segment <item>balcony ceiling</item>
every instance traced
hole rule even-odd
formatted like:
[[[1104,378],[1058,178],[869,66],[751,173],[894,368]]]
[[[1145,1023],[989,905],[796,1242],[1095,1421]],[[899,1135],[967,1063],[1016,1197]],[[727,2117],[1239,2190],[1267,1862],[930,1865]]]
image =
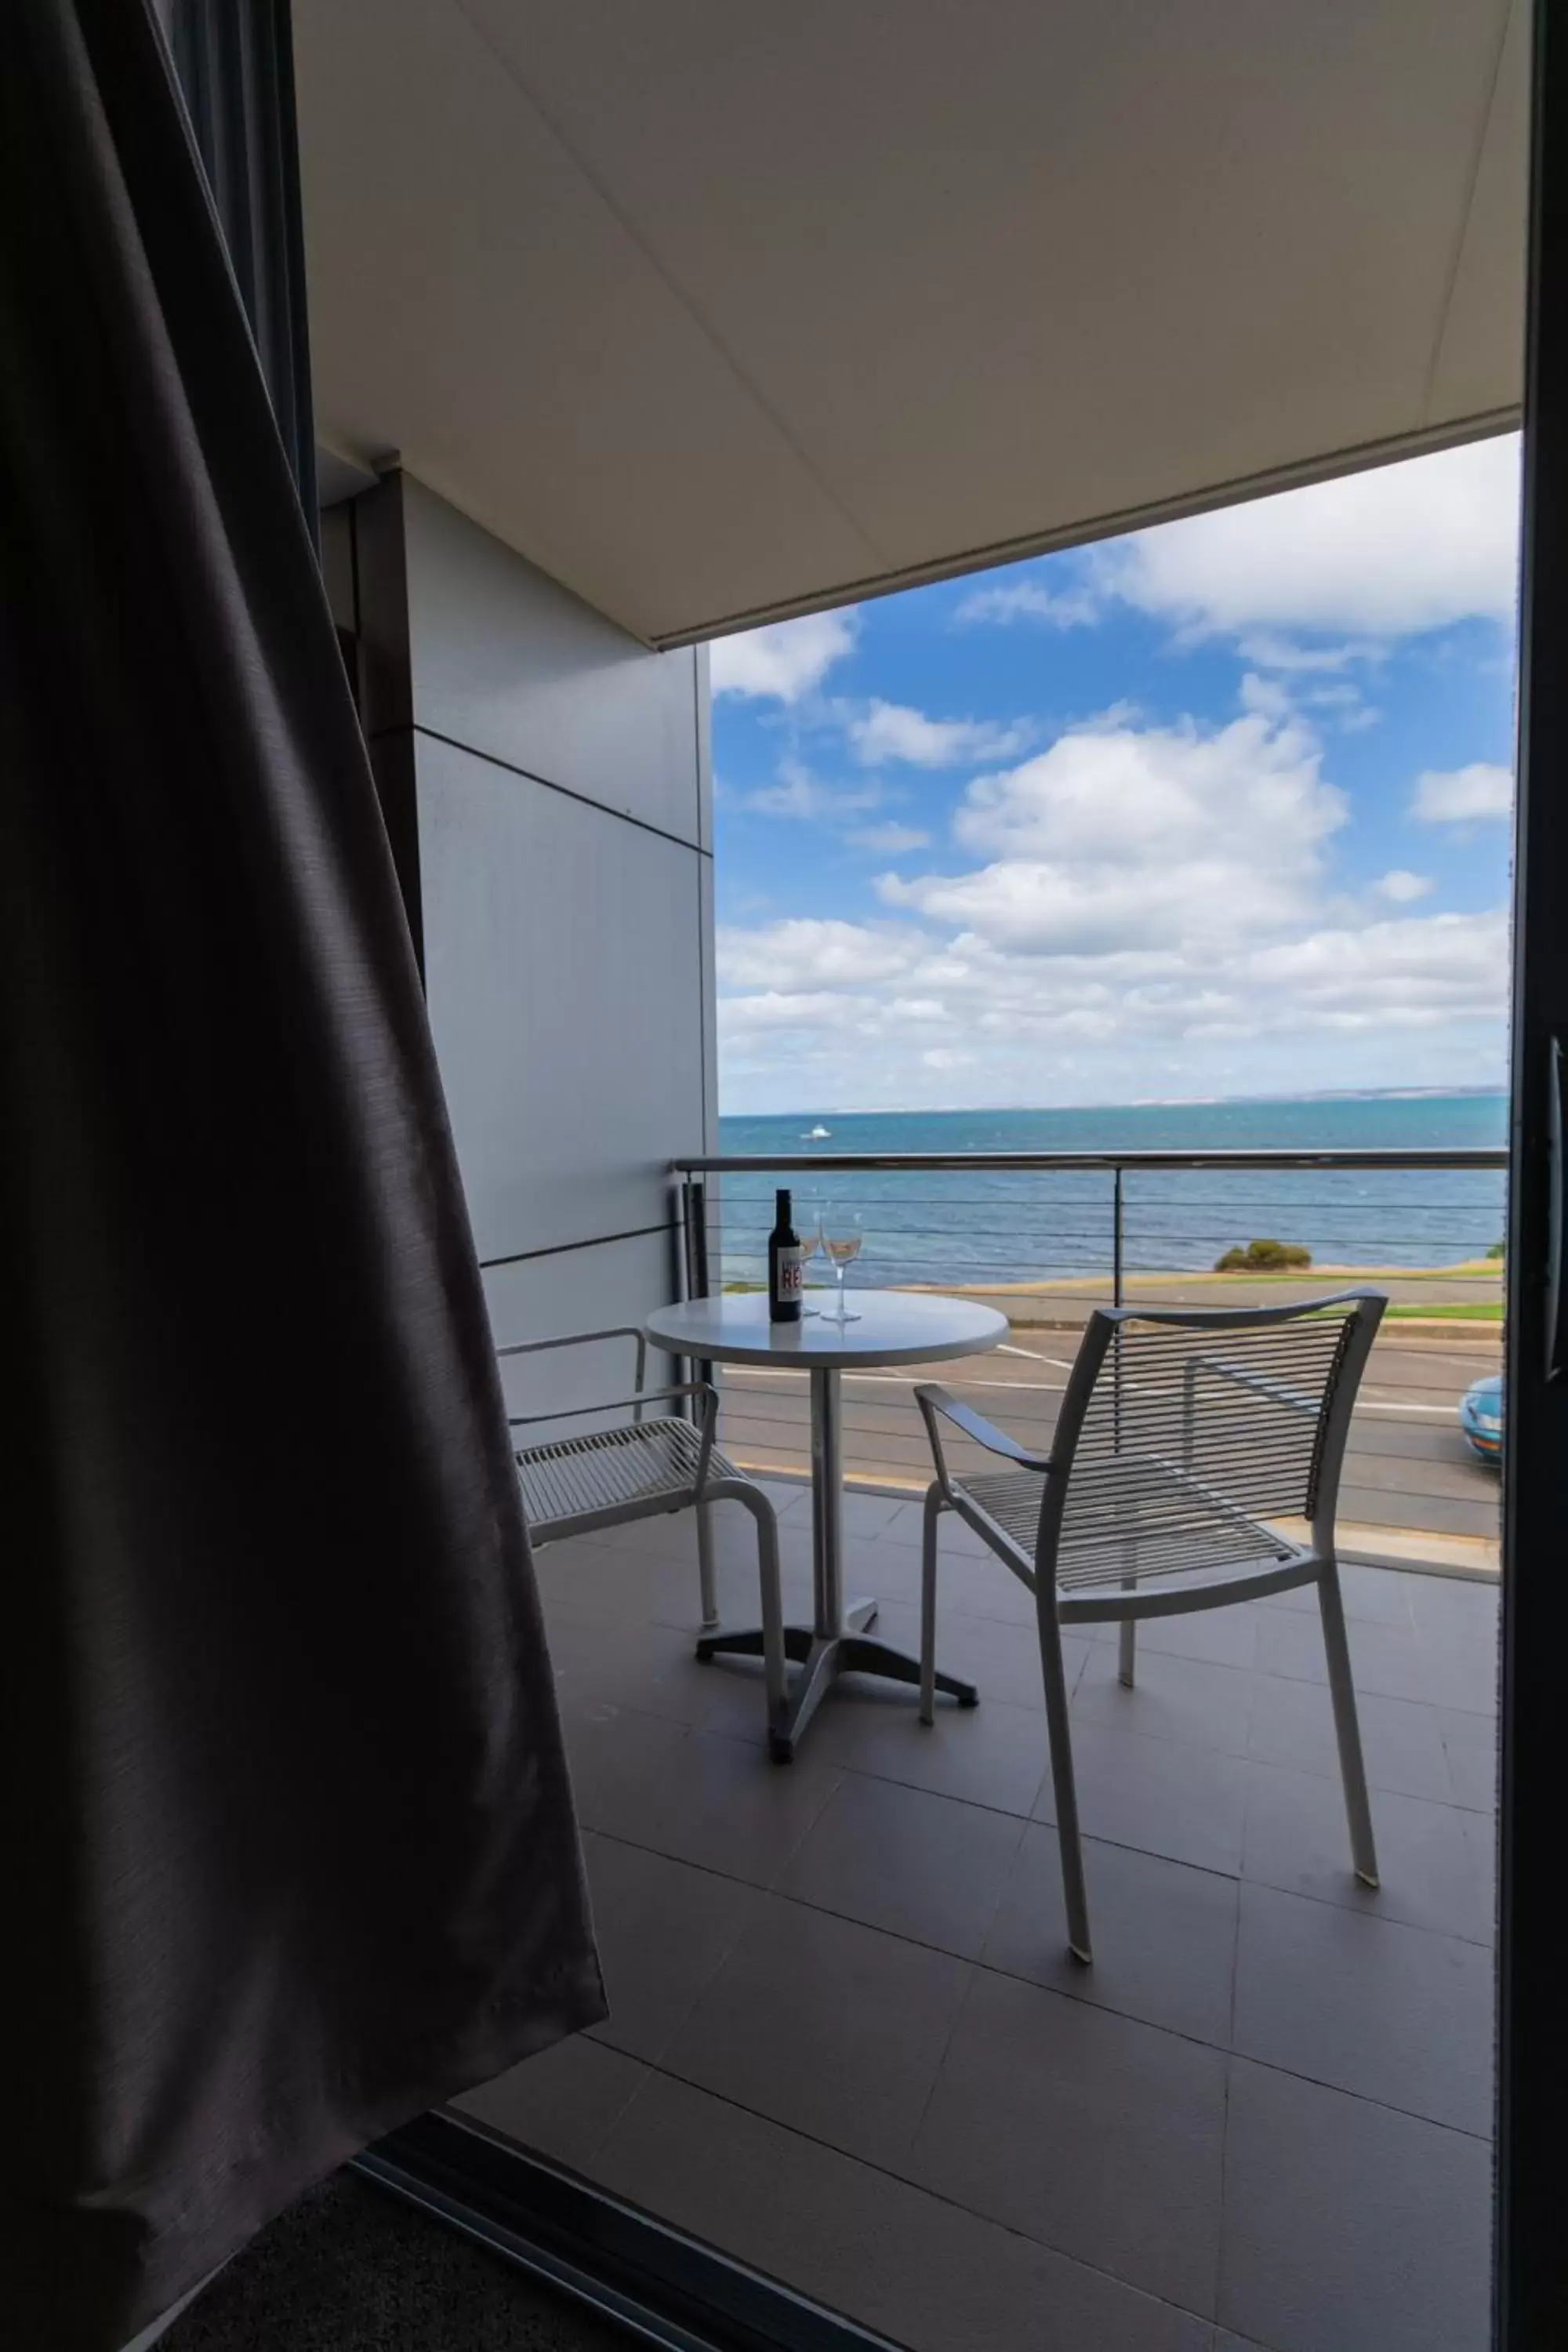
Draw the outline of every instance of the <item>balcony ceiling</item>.
[[[1513,423],[1521,394],[1528,35],[1525,0],[1378,0],[1290,8],[1242,0],[794,0],[789,7],[739,7],[726,0],[316,0],[294,14],[319,431],[344,458],[401,460],[434,488],[643,640],[669,643],[1061,544]]]

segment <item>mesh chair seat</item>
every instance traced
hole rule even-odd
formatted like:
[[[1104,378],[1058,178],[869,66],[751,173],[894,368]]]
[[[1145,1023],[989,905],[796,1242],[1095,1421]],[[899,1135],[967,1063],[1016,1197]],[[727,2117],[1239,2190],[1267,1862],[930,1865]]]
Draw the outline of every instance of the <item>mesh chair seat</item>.
[[[515,1454],[528,1518],[536,1537],[543,1538],[555,1523],[604,1514],[631,1517],[665,1507],[673,1510],[694,1500],[701,1448],[701,1431],[691,1422],[671,1413],[525,1447]],[[708,1484],[740,1475],[716,1449],[708,1457]]]
[[[1232,1573],[1295,1558],[1298,1548],[1194,1477],[1155,1455],[1124,1455],[1098,1467],[1091,1509],[1072,1514],[1057,1554],[1057,1583],[1063,1592],[1119,1585],[1131,1575],[1141,1583]],[[1027,1470],[952,1478],[953,1487],[1003,1529],[1033,1569],[1045,1476]]]

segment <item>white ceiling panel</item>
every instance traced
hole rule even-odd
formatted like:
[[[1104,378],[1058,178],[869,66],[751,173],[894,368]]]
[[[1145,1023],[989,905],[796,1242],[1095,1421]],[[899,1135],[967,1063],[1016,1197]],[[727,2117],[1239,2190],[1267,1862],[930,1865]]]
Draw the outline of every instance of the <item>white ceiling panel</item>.
[[[747,9],[698,0],[316,0],[295,15],[319,428],[337,446],[370,458],[395,448],[412,471],[640,637],[663,642],[927,576],[1510,422],[1520,399],[1528,10],[1515,0],[1372,0],[1288,9],[1250,0],[856,0]]]

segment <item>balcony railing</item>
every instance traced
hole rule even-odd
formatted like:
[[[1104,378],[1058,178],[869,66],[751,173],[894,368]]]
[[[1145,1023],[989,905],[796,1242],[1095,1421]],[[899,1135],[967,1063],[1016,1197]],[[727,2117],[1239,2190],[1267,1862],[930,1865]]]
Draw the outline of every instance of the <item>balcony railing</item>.
[[[943,1381],[1031,1444],[1047,1441],[1079,1330],[1095,1305],[1279,1303],[1355,1276],[1386,1289],[1391,1302],[1357,1413],[1341,1507],[1347,1556],[1487,1571],[1497,1567],[1497,1476],[1473,1454],[1457,1420],[1465,1391],[1500,1367],[1506,1151],[1479,1148],[1049,1153],[704,1155],[677,1161],[682,1274],[688,1295],[763,1286],[774,1187],[790,1185],[804,1240],[824,1202],[858,1212],[864,1240],[849,1285],[929,1288],[983,1298],[1007,1314],[1013,1331],[1002,1350],[943,1370]],[[911,1392],[918,1372],[889,1371],[845,1375],[845,1474],[865,1486],[916,1490],[931,1473]],[[761,1368],[720,1371],[725,1451],[757,1471],[800,1475],[808,1464],[805,1376]],[[1310,1268],[1217,1272],[1225,1253],[1265,1237],[1306,1248]],[[827,1279],[820,1258],[806,1276]]]

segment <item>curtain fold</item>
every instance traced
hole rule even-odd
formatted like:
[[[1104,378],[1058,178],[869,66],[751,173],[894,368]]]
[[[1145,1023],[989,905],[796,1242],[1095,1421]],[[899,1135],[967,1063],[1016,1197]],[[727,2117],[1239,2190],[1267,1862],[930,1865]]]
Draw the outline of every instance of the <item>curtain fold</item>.
[[[403,908],[311,549],[148,0],[12,0],[0,103],[0,1336],[11,1375],[0,1436],[5,1605],[0,1731],[7,2126],[0,2168],[0,2287],[14,2340],[59,2352],[114,2352],[305,2186],[382,2131],[604,2014],[566,1770],[486,1316]]]

